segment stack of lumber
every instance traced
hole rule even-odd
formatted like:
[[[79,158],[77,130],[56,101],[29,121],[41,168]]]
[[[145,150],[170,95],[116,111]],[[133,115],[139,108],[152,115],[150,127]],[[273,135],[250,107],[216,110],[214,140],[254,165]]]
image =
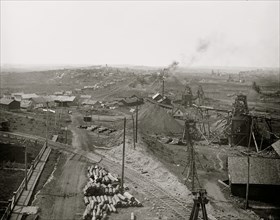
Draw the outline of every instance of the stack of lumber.
[[[85,186],[83,190],[84,196],[84,201],[86,208],[83,214],[83,219],[87,219],[96,220],[103,219],[107,218],[107,215],[114,212],[115,213],[117,212],[117,208],[128,207],[140,207],[142,206],[141,202],[134,197],[128,192],[121,193],[120,179],[116,176],[112,174],[105,169],[96,165],[88,167],[88,171],[87,173],[89,180]]]

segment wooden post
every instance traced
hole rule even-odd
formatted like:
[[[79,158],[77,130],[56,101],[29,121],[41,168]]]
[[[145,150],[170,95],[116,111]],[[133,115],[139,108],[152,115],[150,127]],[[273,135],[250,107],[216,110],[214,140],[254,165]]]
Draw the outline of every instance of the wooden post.
[[[47,109],[46,118],[46,147],[48,147],[48,118],[49,114],[48,116],[49,112],[48,114],[49,111],[48,106],[48,102],[46,102]]]
[[[122,168],[121,183],[121,188],[123,194],[124,192],[124,172],[125,156],[125,140],[126,124],[126,118],[124,118],[124,124],[123,139],[123,151],[122,164]]]
[[[249,189],[250,173],[250,161],[249,148],[251,143],[251,139],[253,127],[253,123],[254,121],[252,117],[250,131],[248,146],[248,152],[247,161],[248,165],[247,170],[247,179],[246,190],[246,194],[245,209],[247,209],[249,204],[248,198],[249,196]]]
[[[68,132],[68,128],[67,124],[65,128],[66,134],[66,145],[67,143],[67,138]]]
[[[134,150],[136,146],[135,145],[135,125],[134,121],[133,112],[131,116],[132,116],[133,133],[133,140]]]
[[[28,181],[27,180],[27,144],[25,147],[25,190],[27,190]]]
[[[138,141],[138,104],[137,102],[136,111],[136,125],[135,138],[136,144]]]
[[[163,85],[162,83],[162,96],[164,99],[164,77],[163,75],[162,81]]]
[[[194,156],[193,147],[191,143],[191,156],[192,160],[191,158],[192,162],[192,193],[194,190],[194,186],[195,188],[194,183],[194,176],[195,178],[194,173],[195,165]]]

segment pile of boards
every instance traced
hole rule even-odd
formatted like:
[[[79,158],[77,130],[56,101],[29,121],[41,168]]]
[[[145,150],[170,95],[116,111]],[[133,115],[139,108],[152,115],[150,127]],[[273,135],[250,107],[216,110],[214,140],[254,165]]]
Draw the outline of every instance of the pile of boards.
[[[126,207],[141,207],[142,205],[140,201],[134,197],[128,192],[121,193],[120,179],[106,170],[106,169],[98,166],[97,164],[93,166],[89,166],[88,169],[87,175],[89,179],[83,190],[84,196],[84,200],[86,208],[83,214],[83,219],[90,220],[106,219],[108,214],[117,212],[117,208]]]

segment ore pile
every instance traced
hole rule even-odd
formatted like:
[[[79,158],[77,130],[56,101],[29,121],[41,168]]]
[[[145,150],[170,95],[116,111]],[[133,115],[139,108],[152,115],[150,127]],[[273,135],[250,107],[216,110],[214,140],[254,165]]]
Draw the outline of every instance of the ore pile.
[[[88,220],[98,220],[107,218],[108,214],[113,213],[117,213],[117,208],[132,207],[140,207],[142,206],[141,202],[134,197],[128,192],[121,193],[120,179],[103,168],[96,165],[88,167],[87,175],[89,180],[83,190],[84,196],[84,200],[86,208],[83,214],[83,219]]]

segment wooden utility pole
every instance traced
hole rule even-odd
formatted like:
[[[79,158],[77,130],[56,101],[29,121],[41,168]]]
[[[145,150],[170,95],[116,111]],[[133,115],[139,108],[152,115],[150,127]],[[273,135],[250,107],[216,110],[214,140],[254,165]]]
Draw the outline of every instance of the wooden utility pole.
[[[138,141],[138,104],[137,102],[136,109],[136,125],[135,138],[136,144]],[[138,99],[137,100],[138,102]]]
[[[251,143],[251,139],[253,130],[253,125],[254,121],[252,117],[250,131],[248,146],[247,155],[247,161],[248,165],[247,170],[247,179],[246,190],[246,194],[245,209],[247,209],[249,205],[249,200],[248,202],[249,194],[249,189],[250,173],[250,161],[249,148]]]
[[[135,148],[135,126],[133,112],[131,116],[132,116],[133,133],[133,140],[134,150]]]
[[[68,131],[68,127],[67,124],[65,128],[66,134],[66,143],[64,144],[67,144],[67,139]]]
[[[126,118],[124,118],[124,124],[123,139],[123,150],[122,165],[122,169],[121,184],[121,188],[123,194],[124,192],[124,172],[125,156],[125,141],[126,125]]]
[[[162,97],[164,97],[164,77],[163,75],[162,82]]]
[[[25,145],[25,190],[27,190],[28,181],[27,180],[27,145]]]
[[[195,122],[193,121],[187,121],[186,119],[185,123],[185,127],[184,131],[185,135],[184,135],[186,140],[186,144],[188,147],[188,161],[187,165],[184,170],[183,172],[183,174],[186,169],[188,166],[188,172],[187,177],[186,179],[188,180],[191,174],[192,184],[192,193],[195,189],[195,177],[199,185],[200,185],[196,169],[195,156],[195,152],[192,139],[191,130],[192,129],[195,127]]]
[[[48,102],[46,102],[47,109],[46,118],[46,147],[48,147],[48,119],[49,115]]]

